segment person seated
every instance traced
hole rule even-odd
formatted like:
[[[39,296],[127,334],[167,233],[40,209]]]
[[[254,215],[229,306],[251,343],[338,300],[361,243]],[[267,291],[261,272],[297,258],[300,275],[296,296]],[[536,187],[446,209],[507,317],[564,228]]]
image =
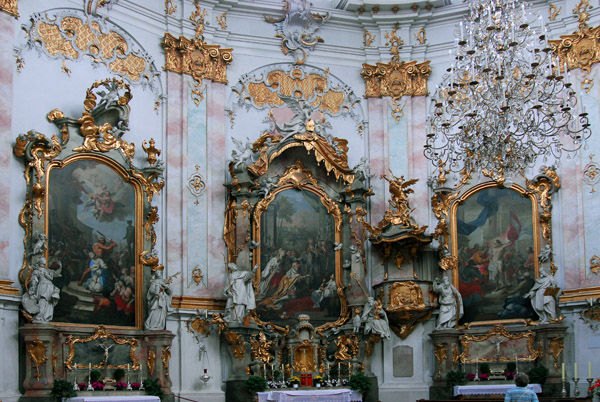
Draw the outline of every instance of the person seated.
[[[515,377],[515,381],[516,387],[508,389],[505,395],[504,402],[538,402],[538,398],[534,391],[527,388],[529,381],[529,377],[524,373],[518,373]]]

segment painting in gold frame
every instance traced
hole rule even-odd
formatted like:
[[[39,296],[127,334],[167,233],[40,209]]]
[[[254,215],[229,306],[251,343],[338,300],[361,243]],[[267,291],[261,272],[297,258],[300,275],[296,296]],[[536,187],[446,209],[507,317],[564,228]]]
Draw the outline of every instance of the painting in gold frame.
[[[335,249],[337,244],[341,242],[341,215],[334,202],[317,186],[304,184],[299,186],[288,184],[280,187],[268,198],[258,203],[254,229],[255,237],[260,243],[260,252],[255,254],[255,264],[260,264],[261,268],[256,293],[257,313],[261,320],[270,322],[281,328],[290,325],[296,325],[299,314],[308,314],[311,318],[311,323],[322,328],[332,326],[347,310],[345,298],[339,297],[338,290],[341,286],[341,251]]]
[[[48,164],[45,224],[48,241],[48,263],[50,269],[61,269],[61,275],[54,279],[54,283],[61,291],[61,297],[54,310],[53,322],[95,326],[102,325],[141,328],[143,268],[136,256],[141,252],[141,232],[143,193],[140,183],[129,175],[122,166],[111,159],[100,155],[78,154],[61,161],[55,161]]]
[[[531,306],[530,299],[524,297],[534,283],[538,268],[537,256],[539,252],[539,225],[537,217],[537,198],[515,184],[510,188],[499,187],[495,182],[489,182],[472,188],[463,194],[451,207],[452,253],[458,258],[458,268],[453,273],[454,284],[461,294],[464,306],[464,315],[458,324],[463,324],[478,321],[492,321],[518,319],[533,319],[537,317]]]

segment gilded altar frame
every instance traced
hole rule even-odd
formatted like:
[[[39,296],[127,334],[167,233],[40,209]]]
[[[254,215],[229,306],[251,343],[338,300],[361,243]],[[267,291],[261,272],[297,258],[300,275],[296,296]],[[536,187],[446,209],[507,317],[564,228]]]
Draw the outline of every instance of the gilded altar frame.
[[[498,189],[498,191],[511,191],[518,195],[515,199],[525,198],[531,205],[530,223],[531,227],[531,236],[530,265],[532,264],[534,276],[537,277],[540,265],[537,257],[539,254],[543,244],[551,246],[551,194],[560,187],[560,181],[553,168],[545,168],[540,175],[531,180],[525,179],[525,188],[516,184],[504,187],[504,182],[490,181],[471,187],[460,194],[458,191],[450,194],[444,194],[439,198],[448,202],[440,202],[439,206],[448,208],[435,214],[443,217],[448,216],[450,228],[450,252],[448,257],[443,258],[440,267],[452,269],[452,278],[454,286],[458,289],[460,288],[460,269],[464,267],[459,264],[459,240],[457,216],[459,207],[468,200],[492,189]],[[489,325],[497,323],[516,321],[530,323],[532,318],[514,317],[509,316],[496,319],[476,319],[472,321],[462,320],[467,327],[471,325]],[[550,265],[553,275],[556,268],[551,260]],[[445,219],[441,218],[439,225],[445,225]],[[443,226],[440,234],[447,230]],[[517,277],[518,272],[513,275]]]
[[[334,229],[334,242],[338,244],[342,243],[342,215],[338,204],[327,193],[310,170],[306,169],[300,160],[287,167],[286,171],[280,178],[278,182],[279,187],[257,202],[254,208],[252,227],[253,238],[259,245],[253,255],[252,260],[253,266],[258,265],[257,278],[261,279],[261,270],[263,266],[261,259],[261,218],[278,195],[293,189],[308,192],[318,197],[321,203],[333,219]],[[335,282],[340,305],[340,311],[339,318],[332,322],[328,322],[316,328],[316,332],[322,332],[326,330],[343,324],[347,319],[349,315],[346,298],[343,290],[342,251],[337,249],[334,253],[335,263]],[[267,323],[279,331],[285,331],[285,328],[272,322]],[[268,324],[260,319],[258,313],[254,316],[261,325]]]
[[[154,141],[143,141],[142,146],[147,155],[148,167],[138,168],[132,164],[136,146],[122,139],[128,127],[131,93],[129,85],[121,80],[112,78],[96,82],[86,91],[81,118],[68,118],[58,108],[49,112],[46,118],[58,128],[60,134],[49,137],[33,130],[18,136],[12,152],[25,163],[26,200],[19,216],[19,222],[25,233],[23,243],[23,262],[17,277],[26,293],[35,264],[39,263],[54,271],[65,275],[52,275],[59,279],[60,299],[51,324],[61,326],[95,327],[102,325],[116,328],[143,329],[145,281],[144,265],[154,269],[162,269],[154,250],[157,240],[154,224],[158,221],[157,208],[151,205],[153,196],[159,194],[165,183],[162,177],[163,166],[156,160],[161,151],[154,147]],[[110,269],[118,269],[119,281],[123,279],[117,292],[113,292],[115,285],[108,279],[109,267],[95,261],[97,271],[91,271],[93,260],[98,257],[108,264],[107,255],[115,250],[114,260],[123,257],[120,263],[113,263]],[[104,321],[110,314],[95,312],[104,300],[120,317]],[[27,320],[34,320],[23,308],[23,314]],[[91,279],[96,286],[83,282]],[[80,301],[88,304],[77,307]],[[99,88],[109,90],[103,93]],[[115,302],[120,297],[121,304]]]

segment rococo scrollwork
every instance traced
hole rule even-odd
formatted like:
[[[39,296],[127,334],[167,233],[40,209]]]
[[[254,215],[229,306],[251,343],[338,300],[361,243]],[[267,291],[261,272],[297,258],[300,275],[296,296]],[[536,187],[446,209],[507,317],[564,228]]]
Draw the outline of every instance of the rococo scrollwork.
[[[140,369],[140,364],[136,356],[136,351],[139,345],[138,340],[133,338],[119,338],[106,329],[104,326],[100,325],[95,330],[94,334],[88,337],[75,337],[70,335],[65,342],[66,346],[68,347],[69,353],[65,363],[66,367],[72,371],[75,367],[80,368],[87,368],[86,364],[76,364],[74,360],[76,352],[76,345],[89,343],[99,339],[106,340],[111,339],[116,345],[129,345],[129,359],[132,361],[131,368],[136,371]],[[108,365],[105,359],[99,363],[91,365],[92,368],[119,368],[123,369],[128,367],[127,363],[116,365]]]
[[[404,42],[396,34],[399,25],[396,25],[392,31],[386,35],[392,57],[391,61],[387,63],[379,62],[374,65],[363,63],[363,69],[361,73],[366,85],[365,97],[370,98],[378,98],[391,96],[394,107],[392,115],[396,121],[399,121],[403,114],[400,101],[403,96],[424,96],[428,94],[427,87],[427,79],[431,73],[430,61],[421,62],[413,61],[408,62],[400,61],[399,50]]]
[[[135,146],[122,138],[128,130],[129,102],[132,96],[129,84],[116,78],[96,82],[87,90],[81,117],[77,119],[66,117],[58,108],[49,112],[46,118],[58,128],[60,135],[47,136],[33,131],[17,137],[13,150],[15,155],[24,160],[27,191],[26,201],[19,217],[19,223],[25,230],[23,263],[18,277],[26,290],[22,299],[25,318],[38,322],[70,322],[69,310],[76,309],[78,324],[91,325],[106,324],[141,328],[143,316],[143,258],[137,258],[144,249],[151,254],[156,243],[156,235],[153,226],[158,220],[156,209],[151,208],[152,197],[160,192],[164,184],[162,177],[163,165],[156,157],[161,153],[152,143],[144,148],[149,155],[149,167],[139,169],[132,164]],[[62,277],[61,255],[66,248],[77,247],[88,256],[90,263],[87,267],[76,266],[75,276],[69,275],[63,289],[69,285],[85,293],[101,292],[106,289],[101,276],[106,267],[105,254],[118,246],[113,240],[117,236],[123,239],[118,250],[127,256],[127,273],[121,272],[123,280],[114,285],[123,301],[120,308],[125,312],[119,320],[110,315],[81,313],[84,301],[73,302],[56,317],[54,307],[60,300],[60,287],[38,285]],[[85,220],[86,235],[82,237],[67,234],[81,219]],[[158,266],[158,258],[150,258],[151,266]],[[78,182],[78,186],[64,185],[74,180]],[[88,310],[93,311],[94,303],[92,298]],[[102,226],[104,222],[111,222],[111,227]],[[78,203],[82,209],[76,213]]]

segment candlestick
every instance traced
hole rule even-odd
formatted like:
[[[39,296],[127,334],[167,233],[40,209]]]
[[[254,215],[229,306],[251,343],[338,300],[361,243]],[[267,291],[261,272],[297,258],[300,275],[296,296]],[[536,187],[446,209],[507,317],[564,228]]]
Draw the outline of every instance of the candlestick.
[[[74,378],[73,387],[73,391],[79,391],[79,389],[77,381],[77,363],[75,363],[74,366]]]
[[[88,380],[87,391],[94,391],[94,390],[91,383],[91,363],[89,363],[88,368]]]
[[[143,372],[142,374],[143,369],[141,365],[140,364],[139,376],[139,380],[140,386],[139,390],[143,390],[145,389],[143,383]]]
[[[593,397],[593,393],[594,391],[590,389],[592,385],[594,378],[592,378],[590,374],[590,378],[588,378],[586,379],[589,385],[588,388],[588,398],[592,398]]]
[[[574,378],[578,378],[578,367],[576,361],[574,364]]]
[[[574,393],[575,397],[579,396],[580,392],[578,385],[578,383],[580,379],[575,377],[572,379],[574,383]]]
[[[566,382],[563,376],[562,383],[562,387],[561,396],[564,398],[566,398],[567,394],[566,387]],[[564,367],[564,362],[563,364],[563,369]],[[564,372],[563,373],[564,375]]]

